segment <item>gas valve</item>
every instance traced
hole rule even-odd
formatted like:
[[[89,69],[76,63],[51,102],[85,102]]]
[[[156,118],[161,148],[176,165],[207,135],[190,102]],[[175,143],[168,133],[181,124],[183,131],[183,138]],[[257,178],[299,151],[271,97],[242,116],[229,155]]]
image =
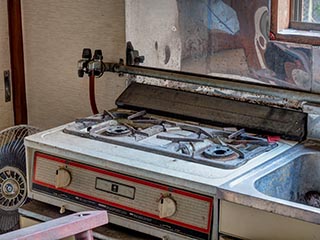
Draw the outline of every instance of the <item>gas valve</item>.
[[[82,54],[82,59],[78,61],[78,75],[79,77],[83,77],[85,73],[88,73],[88,64],[92,57],[91,49],[87,48],[84,48]]]
[[[62,167],[57,170],[56,169],[55,183],[55,187],[58,188],[64,188],[68,186],[71,182],[71,175],[70,171],[63,167]]]
[[[102,60],[103,60],[102,50],[98,49],[94,52],[93,58],[88,64],[88,69],[89,75],[98,76],[96,77],[101,77],[103,74],[105,70],[105,65]]]
[[[106,69],[106,67],[103,61],[103,59],[102,50],[99,49],[95,50],[94,54],[92,57],[91,49],[87,48],[84,48],[82,53],[82,57],[83,58],[78,61],[78,76],[83,78],[84,74],[88,74],[90,76],[94,76],[101,77]]]
[[[159,211],[159,217],[161,218],[165,218],[170,217],[174,215],[177,209],[177,204],[175,200],[170,196],[172,195],[167,195],[169,196],[163,196],[160,198],[158,207]]]

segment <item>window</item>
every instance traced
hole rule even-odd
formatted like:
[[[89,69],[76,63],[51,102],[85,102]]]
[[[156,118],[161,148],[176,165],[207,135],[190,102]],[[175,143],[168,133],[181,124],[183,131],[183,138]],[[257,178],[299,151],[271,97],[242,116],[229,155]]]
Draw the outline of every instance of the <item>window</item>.
[[[285,41],[304,43],[315,45],[320,45],[320,0],[272,0],[271,11],[271,32],[274,33],[274,38],[278,40]]]
[[[319,26],[320,20],[320,0],[293,0],[291,3],[291,15],[290,28],[304,30],[312,31],[313,30],[320,30]]]

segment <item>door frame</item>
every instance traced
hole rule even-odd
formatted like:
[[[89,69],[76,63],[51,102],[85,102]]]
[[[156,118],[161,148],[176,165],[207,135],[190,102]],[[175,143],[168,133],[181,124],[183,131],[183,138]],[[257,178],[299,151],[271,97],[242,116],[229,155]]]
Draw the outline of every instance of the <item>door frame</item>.
[[[9,43],[10,45],[10,54],[11,72],[12,86],[14,123],[15,125],[22,124],[28,124],[27,104],[26,93],[25,74],[24,63],[23,38],[22,26],[21,7],[21,0],[7,0],[8,16]]]

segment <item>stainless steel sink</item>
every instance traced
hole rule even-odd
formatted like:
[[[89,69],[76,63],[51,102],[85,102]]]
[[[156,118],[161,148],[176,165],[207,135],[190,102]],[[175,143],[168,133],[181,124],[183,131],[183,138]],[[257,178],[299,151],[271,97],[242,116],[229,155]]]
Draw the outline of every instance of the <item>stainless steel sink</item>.
[[[310,191],[315,191],[320,192],[320,153],[306,153],[298,156],[292,159],[292,160],[267,174],[255,181],[254,186],[258,191],[262,193],[272,197],[304,204],[307,204],[305,200],[305,194]]]
[[[218,197],[225,200],[266,211],[310,222],[320,224],[320,209],[313,206],[308,206],[304,198],[305,194],[310,191],[316,191],[320,192],[320,142],[313,142],[309,141],[305,143],[297,145],[261,165],[221,186],[218,191]]]

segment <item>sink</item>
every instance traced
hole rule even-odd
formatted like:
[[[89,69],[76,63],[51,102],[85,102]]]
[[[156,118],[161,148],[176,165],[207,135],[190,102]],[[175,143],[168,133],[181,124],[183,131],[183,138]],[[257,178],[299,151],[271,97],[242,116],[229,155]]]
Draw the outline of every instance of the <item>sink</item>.
[[[320,225],[320,208],[308,205],[305,199],[305,194],[310,191],[315,191],[320,192],[320,142],[308,141],[296,145],[259,166],[236,178],[219,187],[218,194],[220,199],[246,206],[272,213]]]
[[[272,197],[294,202],[299,203],[306,204],[304,197],[307,192],[311,191],[315,191],[320,192],[320,153],[307,153],[301,155],[294,158],[290,161],[274,170],[259,178],[254,182],[254,187],[260,192],[264,194]]]

